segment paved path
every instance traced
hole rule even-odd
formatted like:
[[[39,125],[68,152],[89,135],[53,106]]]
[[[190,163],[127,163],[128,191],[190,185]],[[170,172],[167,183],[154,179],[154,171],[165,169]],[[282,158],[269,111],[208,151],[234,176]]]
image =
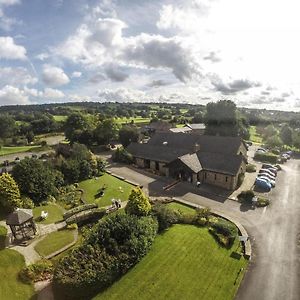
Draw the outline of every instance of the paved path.
[[[283,170],[278,175],[276,188],[270,193],[271,205],[267,208],[261,208],[253,209],[249,206],[220,197],[214,196],[207,197],[202,195],[197,188],[185,183],[180,183],[167,192],[162,189],[168,182],[166,178],[162,178],[123,166],[111,166],[111,171],[128,179],[142,184],[150,196],[168,196],[179,197],[190,202],[203,206],[207,206],[239,221],[247,230],[250,235],[251,242],[253,247],[254,255],[250,263],[248,271],[237,295],[237,300],[296,300],[300,299],[299,253],[300,221],[299,215],[300,211],[300,183],[300,160],[291,160],[283,166]]]

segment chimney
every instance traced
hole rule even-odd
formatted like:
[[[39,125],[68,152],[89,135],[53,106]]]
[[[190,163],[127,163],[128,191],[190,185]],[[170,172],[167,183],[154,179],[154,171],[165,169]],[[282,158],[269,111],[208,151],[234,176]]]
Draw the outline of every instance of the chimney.
[[[193,149],[193,151],[194,153],[199,151],[200,149],[200,145],[197,143],[195,143]]]

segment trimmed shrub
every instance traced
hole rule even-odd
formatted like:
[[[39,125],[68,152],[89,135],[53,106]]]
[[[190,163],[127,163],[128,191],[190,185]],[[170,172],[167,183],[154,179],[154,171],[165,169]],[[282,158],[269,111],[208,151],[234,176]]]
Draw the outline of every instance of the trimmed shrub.
[[[256,172],[256,165],[252,164],[248,164],[246,167],[246,172],[247,172],[251,173]]]
[[[0,226],[0,250],[5,248],[5,242],[7,234],[7,230],[6,227],[2,226]]]
[[[151,209],[151,205],[149,201],[149,199],[142,191],[139,187],[133,188],[129,196],[127,204],[125,208],[126,213],[135,215],[140,216],[145,216],[149,214]]]
[[[240,187],[242,184],[244,180],[245,176],[245,174],[244,173],[240,173],[238,176],[237,187]]]
[[[276,164],[278,160],[279,156],[271,153],[262,153],[256,152],[254,156],[254,159],[258,161],[264,162],[268,162],[274,164]]]
[[[210,215],[211,217],[211,212],[210,208],[206,207],[202,208],[200,208],[196,210],[195,224],[201,226],[205,226],[208,222]]]
[[[270,200],[266,198],[260,197],[259,197],[256,204],[257,207],[264,207],[269,205],[270,204]]]
[[[79,206],[76,207],[69,210],[63,214],[63,216],[64,220],[65,220],[72,216],[73,215],[82,211],[87,210],[94,208],[98,208],[98,205],[95,203],[91,203],[93,204],[87,204]]]
[[[28,197],[24,196],[21,198],[22,204],[22,208],[29,209],[33,209],[34,207],[34,202]]]
[[[20,280],[25,283],[30,283],[44,280],[49,279],[52,277],[54,269],[52,262],[49,260],[41,260],[24,268],[20,271],[19,276]]]
[[[247,191],[242,191],[237,197],[239,201],[252,202],[252,200],[255,195],[253,191],[251,190],[245,190]]]
[[[178,211],[171,208],[163,204],[157,204],[152,207],[152,214],[157,218],[159,227],[158,228],[159,232],[163,231],[167,229],[174,224],[179,223],[179,221],[182,221],[182,214]]]
[[[69,224],[65,227],[69,230],[77,230],[78,229],[78,225],[75,223],[71,223],[73,224]]]
[[[73,250],[70,255],[63,258],[59,261],[54,272],[53,285],[53,289],[56,297],[59,296],[63,299],[88,299],[98,292],[110,285],[129,270],[132,267],[149,251],[157,232],[158,226],[157,221],[150,217],[138,217],[133,215],[121,214],[117,214],[108,217],[96,224],[92,229],[88,231],[85,239],[83,245]]]

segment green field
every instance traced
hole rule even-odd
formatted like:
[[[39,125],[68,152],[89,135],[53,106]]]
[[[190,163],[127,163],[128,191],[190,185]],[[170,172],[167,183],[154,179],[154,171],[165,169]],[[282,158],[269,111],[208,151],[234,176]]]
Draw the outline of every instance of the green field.
[[[1,147],[0,150],[0,156],[25,152],[35,151],[42,147],[40,146],[18,146],[14,147]]]
[[[62,122],[66,121],[67,117],[66,115],[53,115],[54,120],[57,122]]]
[[[8,249],[0,250],[0,276],[1,280],[0,287],[0,299],[11,300],[23,300],[34,299],[34,290],[32,285],[25,284],[18,280],[18,273],[25,265],[24,257],[15,250]]]
[[[53,204],[48,204],[50,205],[43,206],[39,206],[34,208],[33,211],[34,218],[36,222],[43,224],[49,224],[57,222],[62,220],[63,218],[63,213],[61,208],[57,205]],[[40,217],[42,211],[44,211],[48,212],[48,216],[47,219],[41,221],[39,217]]]
[[[124,118],[117,118],[115,119],[116,123],[121,124],[131,123],[132,120],[135,124],[146,124],[150,123],[151,118],[134,117],[128,118],[122,117]]]
[[[137,299],[142,300],[154,299],[159,300],[175,300],[179,299],[184,300],[197,299],[206,300],[216,299],[225,300],[229,300],[233,299],[247,266],[247,261],[241,256],[237,255],[234,257],[233,253],[238,246],[237,242],[228,250],[219,246],[214,239],[209,233],[207,228],[200,228],[190,225],[175,225],[163,234],[157,237],[152,248],[145,258],[118,281],[109,288],[95,297],[94,300],[115,300],[120,299],[133,300]]]
[[[57,251],[66,246],[74,241],[74,234],[73,230],[61,230],[59,231],[53,232],[48,235],[43,239],[34,247],[38,254],[44,257],[49,255]]]
[[[88,203],[92,203],[96,202],[100,207],[111,205],[111,199],[113,198],[117,199],[121,199],[121,201],[127,201],[130,193],[133,187],[132,185],[125,182],[121,180],[106,173],[102,176],[96,179],[91,179],[83,181],[79,183],[79,187],[84,190],[84,198]],[[98,192],[99,194],[99,189],[103,187],[105,184],[106,188],[103,197],[99,197]]]
[[[250,136],[250,140],[255,143],[261,144],[262,142],[262,138],[256,131],[256,126],[250,126],[250,131],[249,129]]]

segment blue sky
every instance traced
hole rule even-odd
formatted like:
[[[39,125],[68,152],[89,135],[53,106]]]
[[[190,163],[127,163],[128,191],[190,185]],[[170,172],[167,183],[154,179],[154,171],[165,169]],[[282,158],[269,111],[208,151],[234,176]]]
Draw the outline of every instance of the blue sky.
[[[204,104],[221,99],[231,99],[241,106],[275,109],[300,110],[300,78],[298,69],[300,45],[297,41],[300,29],[297,13],[299,6],[296,0],[244,0],[155,0],[149,1],[133,0],[0,0],[0,105],[79,101],[103,101],[184,102]]]

